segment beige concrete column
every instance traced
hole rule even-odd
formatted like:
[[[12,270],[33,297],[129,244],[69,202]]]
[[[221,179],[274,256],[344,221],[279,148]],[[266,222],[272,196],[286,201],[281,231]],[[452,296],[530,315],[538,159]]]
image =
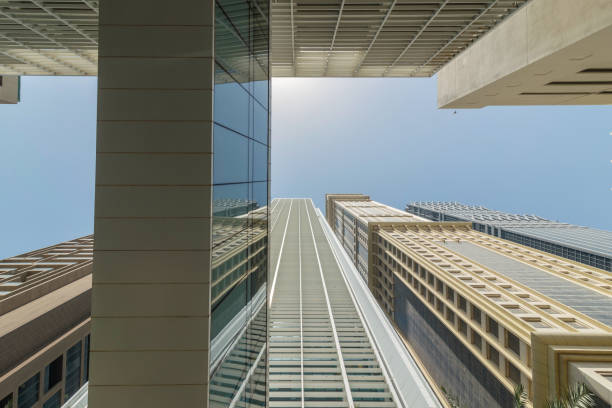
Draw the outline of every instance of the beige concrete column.
[[[208,396],[210,284],[213,63],[213,0],[105,0],[100,2],[100,32],[94,265],[93,274],[91,357],[89,408],[186,407],[206,407]]]

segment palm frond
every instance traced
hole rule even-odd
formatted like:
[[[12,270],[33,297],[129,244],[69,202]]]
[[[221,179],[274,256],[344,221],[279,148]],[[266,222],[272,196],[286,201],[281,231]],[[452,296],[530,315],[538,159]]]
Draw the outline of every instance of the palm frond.
[[[586,386],[585,384],[581,383],[577,383],[568,388],[565,398],[567,402],[569,408],[593,408],[595,404],[594,400],[593,395]]]

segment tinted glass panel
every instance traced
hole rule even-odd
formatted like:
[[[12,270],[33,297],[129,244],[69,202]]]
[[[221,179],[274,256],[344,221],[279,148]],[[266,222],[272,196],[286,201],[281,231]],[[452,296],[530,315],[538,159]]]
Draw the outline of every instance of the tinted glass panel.
[[[80,387],[80,382],[81,374],[80,376],[81,364],[81,350],[82,346],[80,341],[67,351],[66,358],[66,373],[65,396],[68,400]]]
[[[268,5],[266,1],[218,0],[215,11],[215,70],[213,185],[213,226],[210,394],[209,407],[229,407],[264,406],[266,399],[266,357],[265,353],[266,331],[266,292],[268,245],[268,115],[269,98],[268,65]]]
[[[60,408],[61,406],[61,391],[58,391],[43,404],[43,408]]]
[[[228,183],[249,182],[249,139],[239,134],[224,128],[218,125],[214,125],[214,158],[213,179],[215,184],[224,183]]]
[[[245,89],[240,85],[234,82],[215,84],[214,101],[214,117],[216,122],[244,135],[248,135],[249,129],[249,95]]]
[[[39,397],[40,375],[36,374],[21,385],[19,386],[18,393],[18,408],[30,408],[38,401]]]

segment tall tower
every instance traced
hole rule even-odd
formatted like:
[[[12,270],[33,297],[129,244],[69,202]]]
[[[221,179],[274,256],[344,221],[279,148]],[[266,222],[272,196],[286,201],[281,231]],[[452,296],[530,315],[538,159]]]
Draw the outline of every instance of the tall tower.
[[[92,313],[91,371],[88,403],[92,408],[105,407],[229,406],[250,399],[256,388],[250,385],[265,383],[265,370],[252,369],[265,354],[265,326],[257,325],[265,311],[267,268],[268,138],[269,77],[268,62],[268,1],[155,0],[137,1],[108,0],[100,3],[97,158]],[[214,379],[236,347],[246,348],[249,357],[233,361],[236,365],[220,390]]]

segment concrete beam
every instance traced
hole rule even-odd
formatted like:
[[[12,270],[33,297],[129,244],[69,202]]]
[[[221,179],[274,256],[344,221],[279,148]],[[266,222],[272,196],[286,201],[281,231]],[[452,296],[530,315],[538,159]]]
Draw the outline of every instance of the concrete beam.
[[[608,0],[532,0],[509,17],[442,68],[438,74],[438,107],[443,108],[479,108],[491,105],[589,105],[612,104],[612,3]]]
[[[20,99],[20,76],[0,76],[0,104],[17,104]]]

